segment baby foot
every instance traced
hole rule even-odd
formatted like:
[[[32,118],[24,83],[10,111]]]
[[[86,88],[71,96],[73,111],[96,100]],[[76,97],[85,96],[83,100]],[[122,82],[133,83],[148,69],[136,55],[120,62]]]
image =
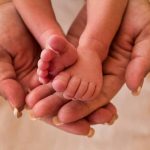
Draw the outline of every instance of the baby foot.
[[[96,98],[98,95],[101,89],[102,83],[102,68],[101,64],[100,59],[96,52],[92,51],[88,51],[87,49],[85,50],[80,50],[78,53],[78,59],[76,63],[74,65],[67,69],[62,72],[55,77],[52,83],[53,88],[57,91],[59,92],[63,92],[63,94],[64,98],[69,99],[88,100],[90,100]]]
[[[51,78],[55,76],[60,72],[71,65],[75,63],[77,59],[77,53],[75,47],[71,44],[64,38],[60,36],[56,35],[54,35],[50,37],[47,43],[47,44],[46,48],[42,51],[40,60],[39,60],[38,64],[38,68],[37,73],[39,77],[39,81],[42,83],[46,83],[50,81]]]

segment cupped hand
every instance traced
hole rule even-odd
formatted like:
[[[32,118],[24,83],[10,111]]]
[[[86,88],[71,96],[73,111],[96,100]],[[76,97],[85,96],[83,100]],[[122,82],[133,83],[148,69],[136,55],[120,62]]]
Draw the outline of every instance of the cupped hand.
[[[8,2],[1,5],[0,6],[0,35],[1,33],[0,40],[0,91],[1,95],[8,99],[12,107],[15,108],[22,109],[25,103],[25,96],[27,92],[27,90],[31,88],[31,89],[38,85],[38,81],[36,79],[36,73],[35,75],[36,68],[36,64],[39,57],[40,52],[40,48],[36,42],[25,27],[22,21],[14,8],[13,4]]]

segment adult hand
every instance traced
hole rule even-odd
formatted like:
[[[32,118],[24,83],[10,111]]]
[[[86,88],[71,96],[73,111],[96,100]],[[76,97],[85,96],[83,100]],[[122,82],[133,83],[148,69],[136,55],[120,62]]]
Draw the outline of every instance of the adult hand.
[[[0,32],[1,36],[0,37],[0,94],[10,101],[10,105],[14,108],[22,109],[25,103],[25,96],[28,88],[32,88],[36,86],[38,83],[36,79],[33,75],[35,74],[36,68],[36,64],[39,57],[40,52],[40,48],[36,42],[29,33],[27,29],[23,26],[23,23],[13,6],[12,3],[8,2],[10,3],[5,3],[1,5],[0,6]]]
[[[104,82],[103,87],[101,93],[97,99],[93,101],[89,102],[78,102],[72,101],[61,108],[58,113],[58,117],[60,121],[66,123],[75,121],[90,114],[92,112],[103,105],[110,101],[113,97],[120,89],[126,80],[127,85],[135,95],[139,94],[141,88],[139,88],[142,84],[145,76],[150,70],[150,64],[149,60],[150,54],[150,50],[149,52],[150,47],[149,43],[150,39],[150,32],[149,34],[150,26],[150,8],[149,1],[145,0],[130,0],[121,26],[112,44],[109,55],[107,59],[104,63],[103,66]],[[74,21],[74,25],[71,29],[69,33],[69,37],[75,42],[77,42],[82,30],[77,30],[80,23],[83,27],[83,29],[85,24],[84,19],[85,13],[83,12],[79,18],[79,20]],[[95,122],[98,122],[98,119],[95,119]],[[89,118],[94,118],[90,116]]]

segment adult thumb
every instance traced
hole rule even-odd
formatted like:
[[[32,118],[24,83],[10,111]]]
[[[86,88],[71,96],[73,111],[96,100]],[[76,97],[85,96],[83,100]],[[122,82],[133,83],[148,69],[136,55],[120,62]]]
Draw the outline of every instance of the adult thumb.
[[[144,83],[144,78],[150,70],[150,60],[149,62],[150,56],[150,42],[149,40],[145,40],[141,42],[140,42],[134,46],[132,56],[130,61],[127,67],[125,78],[126,78],[126,83],[128,87],[133,93],[133,94],[137,95],[139,94],[142,87],[143,81]]]

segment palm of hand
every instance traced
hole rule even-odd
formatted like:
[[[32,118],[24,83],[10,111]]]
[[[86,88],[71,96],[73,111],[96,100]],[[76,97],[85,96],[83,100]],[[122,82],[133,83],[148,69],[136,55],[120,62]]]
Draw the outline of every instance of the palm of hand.
[[[38,58],[38,54],[40,50],[38,46],[24,26],[23,23],[17,14],[12,4],[8,4],[4,8],[2,4],[1,6],[0,15],[0,22],[3,22],[0,25],[1,30],[0,35],[1,33],[0,40],[0,60],[1,58],[0,67],[1,67],[0,74],[0,90],[2,95],[9,99],[11,104],[15,107],[22,107],[22,106],[25,102],[24,103],[25,97],[25,88],[31,88],[35,86],[35,84],[37,84],[36,80],[33,80],[33,74],[34,74],[36,70],[36,66]],[[16,95],[16,91],[21,91],[17,94]],[[11,97],[8,96],[11,95]],[[13,26],[13,31],[12,29]]]

